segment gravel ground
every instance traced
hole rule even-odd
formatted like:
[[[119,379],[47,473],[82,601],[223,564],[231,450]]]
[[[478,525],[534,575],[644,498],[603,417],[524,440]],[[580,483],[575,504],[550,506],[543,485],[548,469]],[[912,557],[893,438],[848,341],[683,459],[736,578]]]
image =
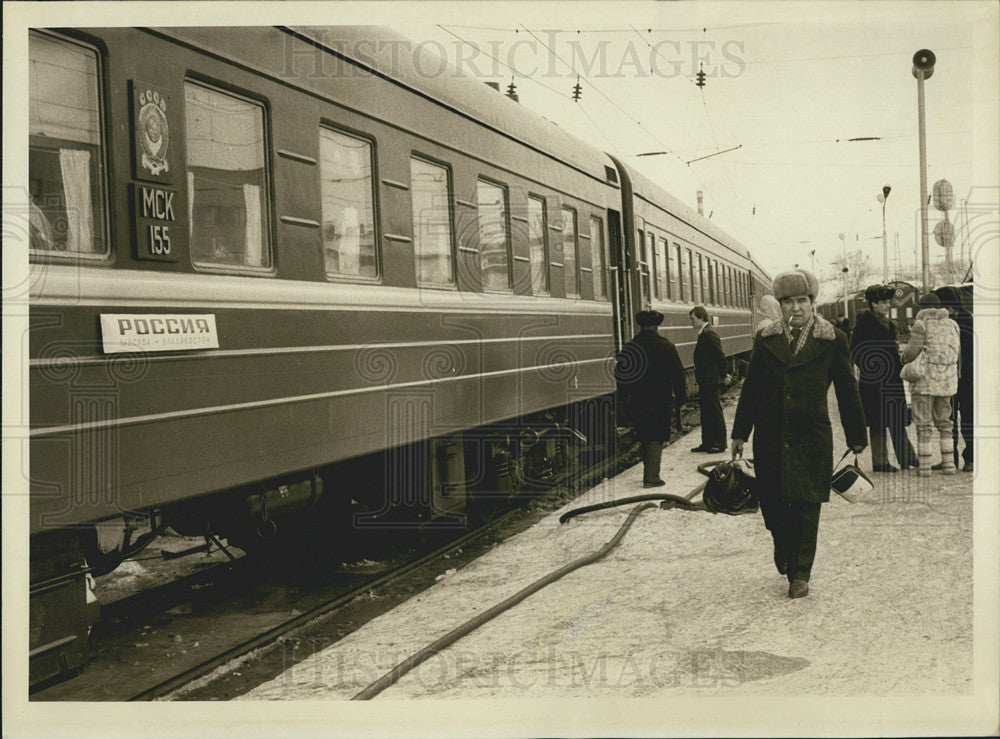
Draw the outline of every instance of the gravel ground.
[[[786,580],[772,567],[770,538],[759,515],[730,516],[656,508],[642,513],[619,547],[601,561],[565,576],[408,673],[378,697],[384,700],[460,698],[483,699],[633,698],[768,697],[936,698],[973,695],[973,474],[918,478],[912,473],[872,474],[878,488],[872,502],[851,504],[837,497],[824,507],[809,597],[788,600]],[[522,534],[304,663],[244,696],[248,700],[348,699],[403,659],[470,618],[559,567],[601,547],[621,526],[632,506],[592,513],[560,526],[558,516],[566,510],[602,500],[642,493],[638,466],[596,488]],[[699,440],[694,432],[664,451],[665,491],[683,495],[705,479],[694,468],[707,457],[687,452]],[[894,724],[887,713],[884,731],[892,733]],[[860,466],[871,469],[867,453]],[[730,425],[734,406],[725,409]]]

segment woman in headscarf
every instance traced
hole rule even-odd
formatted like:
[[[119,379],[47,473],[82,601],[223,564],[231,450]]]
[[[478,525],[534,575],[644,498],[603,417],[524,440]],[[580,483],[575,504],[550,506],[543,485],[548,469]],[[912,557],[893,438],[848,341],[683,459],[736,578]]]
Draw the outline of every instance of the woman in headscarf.
[[[897,459],[902,470],[918,466],[917,457],[907,434],[907,404],[903,385],[899,375],[902,364],[900,360],[895,327],[888,316],[895,290],[887,285],[870,285],[864,293],[869,309],[859,315],[851,340],[851,358],[860,371],[859,389],[869,431],[873,470],[877,472],[895,472],[899,470],[889,462],[886,440],[886,427],[888,427]]]

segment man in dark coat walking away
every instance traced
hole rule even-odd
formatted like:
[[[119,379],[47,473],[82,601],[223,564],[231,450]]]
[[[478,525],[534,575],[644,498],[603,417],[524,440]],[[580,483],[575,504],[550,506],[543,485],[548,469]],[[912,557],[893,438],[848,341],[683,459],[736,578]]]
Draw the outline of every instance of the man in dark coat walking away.
[[[853,363],[859,367],[859,391],[869,431],[874,472],[898,472],[889,461],[886,439],[886,427],[888,427],[897,459],[902,469],[918,466],[917,455],[907,434],[907,401],[900,373],[902,367],[895,327],[888,317],[895,290],[887,285],[871,285],[864,291],[869,310],[859,315],[851,340],[851,355]]]
[[[700,305],[695,307],[688,313],[693,328],[699,333],[693,356],[695,377],[699,388],[699,398],[701,421],[701,444],[690,451],[716,453],[726,451],[726,430],[721,401],[721,386],[726,382],[726,359],[719,336],[713,329],[706,309]]]
[[[665,317],[657,311],[641,311],[635,317],[641,331],[626,344],[619,355],[615,371],[620,400],[626,404],[627,412],[636,427],[638,440],[641,444],[644,469],[643,479],[644,487],[658,487],[666,484],[660,477],[660,468],[663,445],[670,438],[670,424],[674,403],[678,408],[686,396],[684,370],[674,344],[659,334],[657,328]]]
[[[811,570],[815,556],[821,504],[829,500],[833,461],[833,446],[827,396],[831,381],[835,389],[841,421],[849,447],[859,454],[867,445],[865,421],[845,334],[813,311],[819,281],[807,270],[795,270],[780,274],[773,280],[773,291],[782,308],[782,318],[764,327],[755,339],[752,355],[737,407],[732,436],[732,457],[742,456],[744,445],[752,430],[756,488],[765,524],[773,537],[775,566],[789,581],[788,597],[796,598],[808,595]]]

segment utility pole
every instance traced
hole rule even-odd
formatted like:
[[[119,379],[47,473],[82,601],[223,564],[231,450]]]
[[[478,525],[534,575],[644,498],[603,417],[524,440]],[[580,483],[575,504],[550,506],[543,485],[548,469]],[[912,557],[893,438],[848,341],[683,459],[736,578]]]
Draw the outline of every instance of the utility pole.
[[[926,163],[925,102],[924,95],[924,81],[932,75],[936,59],[933,52],[923,48],[914,55],[912,73],[917,80],[918,92],[918,124],[920,183],[921,235],[923,292],[929,292],[930,286],[929,250],[928,235],[928,205]]]
[[[877,198],[882,205],[882,215],[883,229],[882,234],[883,256],[883,284],[888,283],[888,255],[885,210],[886,202],[891,190],[890,185],[886,185],[882,188],[882,192]]]

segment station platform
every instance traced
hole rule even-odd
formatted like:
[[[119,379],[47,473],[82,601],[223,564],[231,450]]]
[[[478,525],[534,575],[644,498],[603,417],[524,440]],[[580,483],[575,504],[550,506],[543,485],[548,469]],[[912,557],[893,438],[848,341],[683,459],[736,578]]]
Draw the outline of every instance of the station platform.
[[[807,598],[788,599],[788,582],[773,566],[771,540],[759,513],[734,516],[697,511],[649,509],[640,514],[619,546],[599,561],[568,574],[415,668],[374,700],[461,699],[659,698],[667,701],[648,730],[657,733],[679,730],[677,706],[706,698],[726,698],[729,714],[704,714],[704,722],[739,715],[738,705],[750,713],[739,733],[776,732],[772,719],[798,717],[791,731],[810,736],[823,720],[831,722],[828,733],[844,733],[886,699],[972,700],[974,689],[973,472],[919,478],[912,472],[869,473],[878,488],[872,502],[852,504],[836,495],[822,509],[817,556]],[[250,700],[349,699],[394,666],[459,625],[569,562],[599,549],[615,535],[634,505],[589,513],[560,525],[560,514],[585,505],[650,492],[687,493],[707,479],[695,469],[699,463],[728,456],[690,452],[701,441],[697,427],[665,448],[662,471],[667,487],[643,491],[640,464],[598,486],[424,592],[243,697]],[[926,701],[917,700],[915,714],[886,713],[877,734],[921,734],[914,723]],[[815,713],[797,714],[798,701],[811,698],[844,698]],[[847,449],[830,391],[835,450]],[[730,430],[737,396],[731,393],[724,410]],[[868,452],[860,458],[861,469],[872,470]]]

